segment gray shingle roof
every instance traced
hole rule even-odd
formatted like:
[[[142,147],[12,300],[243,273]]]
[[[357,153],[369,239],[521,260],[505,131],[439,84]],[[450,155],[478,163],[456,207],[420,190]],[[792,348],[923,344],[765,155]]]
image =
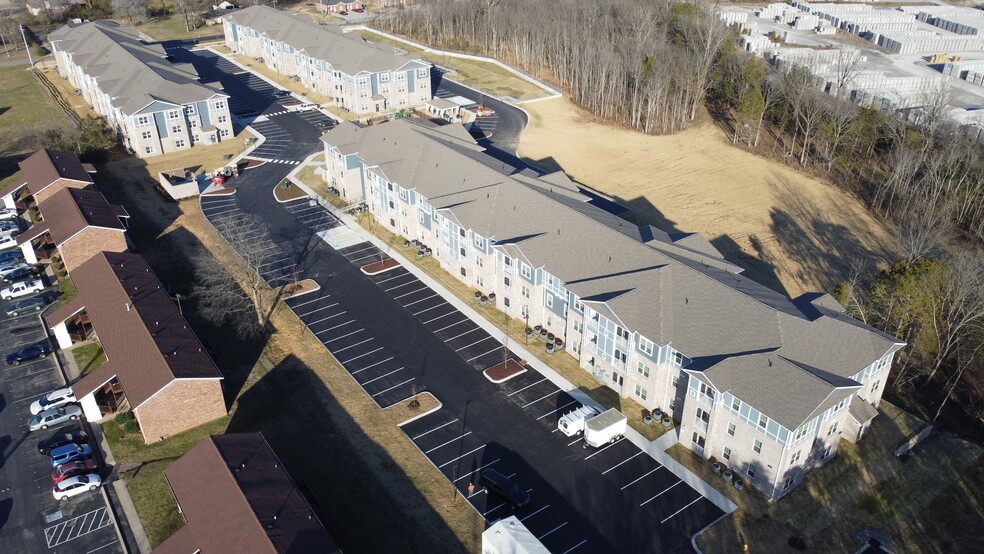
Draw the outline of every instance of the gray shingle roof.
[[[670,235],[650,227],[638,227],[589,203],[589,197],[560,172],[534,178],[480,152],[472,139],[453,134],[460,126],[439,126],[419,120],[398,120],[366,129],[345,122],[321,139],[347,153],[357,153],[367,167],[404,187],[418,191],[434,206],[468,229],[493,240],[513,257],[522,257],[564,281],[566,288],[601,312],[659,344],[669,344],[695,361],[692,367],[703,372],[719,391],[729,391],[784,424],[796,426],[836,391],[858,386],[848,378],[895,348],[898,341],[847,316],[830,296],[812,294],[792,299],[740,275],[740,268],[722,259],[719,252],[700,235]]]
[[[312,58],[327,61],[335,68],[350,75],[356,75],[362,72],[376,72],[397,70],[414,60],[429,68],[430,63],[410,56],[392,47],[363,41],[358,35],[343,33],[337,25],[318,25],[306,16],[281,11],[259,5],[243,9],[228,17],[231,21],[264,34],[272,39],[286,44],[299,51],[304,51]]]
[[[98,79],[98,87],[112,98],[112,105],[121,109],[125,115],[132,115],[155,101],[178,105],[226,96],[218,86],[202,84],[192,64],[174,64],[165,59],[167,55],[161,45],[142,42],[140,32],[132,27],[121,26],[111,21],[96,21],[75,25],[66,25],[48,35],[49,42],[58,42],[59,49],[72,53],[74,62],[85,70],[87,74]]]

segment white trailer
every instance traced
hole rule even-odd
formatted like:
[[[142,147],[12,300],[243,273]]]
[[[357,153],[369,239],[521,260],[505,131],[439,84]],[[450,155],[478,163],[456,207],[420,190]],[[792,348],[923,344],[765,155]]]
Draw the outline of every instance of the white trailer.
[[[585,425],[584,432],[584,446],[599,447],[607,443],[613,443],[623,437],[627,429],[627,417],[615,408],[612,408],[588,420]]]
[[[598,415],[600,411],[592,407],[582,405],[576,409],[562,416],[558,422],[558,429],[567,436],[570,437],[582,433],[588,420]]]

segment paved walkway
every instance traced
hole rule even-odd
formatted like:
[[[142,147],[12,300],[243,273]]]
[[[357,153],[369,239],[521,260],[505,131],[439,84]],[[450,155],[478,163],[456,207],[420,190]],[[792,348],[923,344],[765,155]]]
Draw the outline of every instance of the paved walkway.
[[[286,177],[328,209],[355,233],[399,261],[406,269],[492,336],[500,336],[503,332],[477,312],[468,304],[449,291],[416,265],[403,257],[399,252],[362,227],[355,219],[335,207],[295,177],[296,173],[308,165],[320,165],[309,159]],[[738,506],[713,487],[691,472],[664,451],[676,442],[676,430],[666,433],[655,441],[649,441],[636,431],[630,427],[625,437],[711,501],[726,513],[734,511]],[[579,402],[602,409],[594,400],[528,351],[523,344],[507,339],[507,347],[524,359],[530,365]]]

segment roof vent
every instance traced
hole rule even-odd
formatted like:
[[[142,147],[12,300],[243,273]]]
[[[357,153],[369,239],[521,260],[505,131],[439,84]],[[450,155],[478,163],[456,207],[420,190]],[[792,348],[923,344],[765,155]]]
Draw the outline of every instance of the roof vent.
[[[772,367],[773,363],[770,357],[767,361],[769,367]]]
[[[131,308],[131,304],[129,302],[125,303],[126,312],[129,312]]]

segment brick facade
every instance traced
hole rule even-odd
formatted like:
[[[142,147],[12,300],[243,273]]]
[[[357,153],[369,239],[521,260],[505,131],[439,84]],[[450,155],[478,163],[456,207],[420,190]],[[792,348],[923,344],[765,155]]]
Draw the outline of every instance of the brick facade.
[[[58,247],[67,271],[71,272],[74,268],[83,263],[102,251],[115,252],[126,252],[128,248],[125,237],[125,232],[120,230],[88,227]]]
[[[133,411],[145,440],[148,444],[227,415],[220,379],[176,379]]]

